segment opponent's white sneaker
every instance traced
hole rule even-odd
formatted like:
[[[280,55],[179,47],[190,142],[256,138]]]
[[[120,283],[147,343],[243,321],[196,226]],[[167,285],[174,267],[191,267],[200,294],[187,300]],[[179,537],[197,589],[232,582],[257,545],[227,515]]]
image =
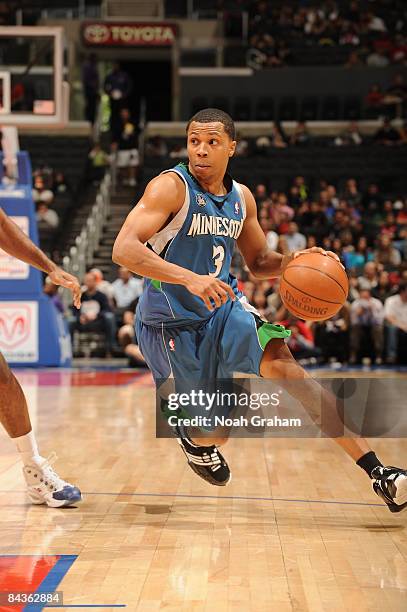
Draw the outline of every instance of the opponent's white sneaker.
[[[80,490],[76,487],[60,478],[58,475],[50,466],[57,458],[56,454],[52,453],[48,458],[43,460],[40,465],[36,463],[23,466],[23,472],[27,485],[29,498],[33,504],[46,504],[50,507],[65,507],[81,501],[82,497]]]

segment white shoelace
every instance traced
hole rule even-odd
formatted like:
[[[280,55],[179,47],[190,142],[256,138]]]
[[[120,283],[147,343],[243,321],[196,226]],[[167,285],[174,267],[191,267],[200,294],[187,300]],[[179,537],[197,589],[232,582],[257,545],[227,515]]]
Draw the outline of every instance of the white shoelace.
[[[72,486],[71,484],[65,481],[61,478],[58,475],[50,466],[57,460],[57,456],[55,452],[52,452],[38,467],[39,472],[42,472],[44,481],[47,485],[50,484],[54,489],[56,491],[62,490],[64,486]]]

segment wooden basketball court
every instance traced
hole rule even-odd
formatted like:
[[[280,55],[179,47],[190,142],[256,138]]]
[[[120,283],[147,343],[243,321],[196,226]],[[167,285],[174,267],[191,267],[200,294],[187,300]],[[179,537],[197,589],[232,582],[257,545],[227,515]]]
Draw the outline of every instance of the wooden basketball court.
[[[122,607],[130,611],[283,612],[296,611],[403,611],[407,609],[407,512],[392,515],[373,493],[368,479],[332,441],[303,439],[231,440],[223,449],[233,473],[233,480],[227,488],[212,487],[193,474],[175,440],[155,439],[154,393],[150,375],[144,371],[16,371],[29,400],[31,413],[43,455],[55,450],[59,458],[56,467],[60,475],[81,487],[86,499],[79,507],[62,510],[27,504],[21,468],[14,447],[2,430],[0,434],[0,502],[1,506],[0,591],[35,591],[39,589],[63,591],[65,607],[105,610]],[[382,461],[404,467],[407,463],[407,443],[404,439],[371,441]],[[33,609],[0,605],[2,611]]]

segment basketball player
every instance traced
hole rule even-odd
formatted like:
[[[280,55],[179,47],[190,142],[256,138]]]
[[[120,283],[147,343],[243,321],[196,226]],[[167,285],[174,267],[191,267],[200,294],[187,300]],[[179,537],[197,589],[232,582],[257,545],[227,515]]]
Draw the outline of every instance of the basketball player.
[[[57,458],[53,455],[46,459],[40,455],[35,437],[33,433],[25,397],[20,385],[8,366],[3,356],[0,353],[0,421],[9,436],[13,439],[23,463],[23,472],[27,486],[29,498],[33,504],[46,504],[51,507],[58,507],[67,506],[81,501],[81,493],[78,488],[60,478],[50,465]],[[79,309],[81,300],[80,286],[76,278],[58,267],[38,248],[31,241],[0,208],[0,247],[10,255],[27,263],[46,273],[54,284],[68,288],[72,291],[74,305]]]
[[[323,411],[335,413],[336,399],[323,389],[295,361],[284,341],[291,332],[262,320],[238,290],[236,281],[229,272],[233,250],[236,242],[251,273],[260,280],[280,276],[287,265],[299,252],[284,256],[268,249],[264,234],[258,222],[254,197],[246,186],[237,183],[226,173],[229,158],[233,156],[236,147],[234,123],[229,115],[217,109],[205,109],[194,115],[187,124],[187,143],[189,162],[164,172],[149,183],[141,199],[127,218],[116,240],[113,251],[113,261],[145,277],[144,290],[139,302],[136,319],[138,341],[143,355],[157,382],[173,377],[187,385],[191,377],[211,379],[231,378],[234,371],[259,375],[268,378],[278,378],[291,395],[300,400],[311,416],[318,400],[322,397]],[[372,480],[374,490],[387,504],[392,512],[398,512],[407,506],[407,471],[392,467],[384,467],[364,439],[334,437],[336,441]],[[212,438],[213,445],[203,445],[201,439],[191,437],[185,429],[178,428],[176,432],[191,469],[213,485],[226,485],[230,479],[230,470],[218,448],[221,439]],[[337,258],[336,254],[314,247],[310,251]],[[301,385],[296,385],[294,380],[302,380]]]

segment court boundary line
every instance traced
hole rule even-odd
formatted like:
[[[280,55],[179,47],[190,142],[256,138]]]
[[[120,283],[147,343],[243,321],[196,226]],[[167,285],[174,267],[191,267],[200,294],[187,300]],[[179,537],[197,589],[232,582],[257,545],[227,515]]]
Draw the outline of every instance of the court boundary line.
[[[227,500],[260,501],[299,503],[329,504],[340,505],[350,505],[374,507],[386,508],[385,504],[369,502],[337,500],[323,500],[292,498],[264,497],[238,496],[222,496],[203,494],[165,493],[157,493],[151,492],[143,493],[99,492],[83,491],[83,495],[101,495],[122,497],[171,497],[182,498]],[[5,493],[24,493],[27,491],[0,490],[0,494]]]
[[[55,564],[37,587],[34,594],[49,593],[55,593],[60,583],[65,577],[71,567],[78,557],[78,555],[62,554],[55,555],[51,554],[41,555],[43,554],[0,554],[0,558],[37,557],[59,557]],[[23,608],[23,612],[36,611],[47,609],[60,608],[122,608],[127,607],[127,604],[62,604],[50,605],[39,603],[29,603]]]
[[[278,501],[293,503],[297,502],[304,503],[312,503],[346,505],[361,505],[366,506],[381,507],[386,508],[385,504],[365,502],[361,502],[328,500],[320,500],[289,498],[263,497],[239,496],[221,496],[202,494],[191,494],[169,493],[125,493],[103,492],[84,492],[84,495],[107,495],[111,496],[115,495],[119,496],[154,497],[165,497],[214,499],[219,500],[225,499],[230,500],[255,501],[269,501],[273,502]]]

